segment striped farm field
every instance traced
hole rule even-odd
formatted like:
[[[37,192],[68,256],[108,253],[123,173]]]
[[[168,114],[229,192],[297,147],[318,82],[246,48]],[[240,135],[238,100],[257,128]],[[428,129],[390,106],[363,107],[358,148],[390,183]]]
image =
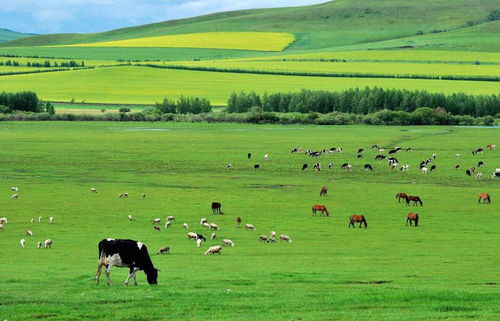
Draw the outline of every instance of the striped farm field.
[[[254,91],[260,94],[278,92],[300,91],[302,89],[338,91],[356,87],[369,87],[395,88],[447,93],[464,92],[471,94],[495,94],[500,92],[500,84],[496,82],[403,79],[361,78],[333,78],[246,74],[176,70],[134,66],[123,66],[85,70],[9,76],[5,76],[1,78],[3,90],[12,92],[26,90],[34,90],[43,100],[60,101],[70,101],[73,97],[77,102],[84,101],[88,103],[147,104],[153,104],[165,97],[177,99],[182,95],[208,98],[215,105],[226,105],[228,99],[232,92],[249,91]]]
[[[85,43],[69,45],[63,45],[63,47],[133,47],[156,48],[199,48],[222,49],[252,50],[261,51],[281,51],[296,39],[292,33],[274,32],[207,32],[205,33],[198,33],[149,37],[122,40],[91,43]]]

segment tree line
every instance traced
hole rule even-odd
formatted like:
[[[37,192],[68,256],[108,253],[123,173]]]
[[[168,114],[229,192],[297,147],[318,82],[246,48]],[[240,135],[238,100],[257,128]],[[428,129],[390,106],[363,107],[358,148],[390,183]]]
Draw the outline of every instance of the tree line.
[[[422,90],[416,90],[372,88],[367,87],[363,89],[358,88],[337,92],[304,90],[294,93],[276,93],[260,95],[254,92],[248,92],[232,93],[228,101],[227,111],[231,113],[238,113],[247,112],[254,106],[260,107],[264,111],[268,111],[285,113],[289,112],[310,113],[308,112],[327,113],[336,112],[360,114],[368,114],[385,109],[395,111],[411,112],[421,107],[441,108],[454,115],[467,115],[477,117],[489,115],[493,116],[500,113],[500,95],[468,95],[464,93],[455,93],[447,95],[440,93],[432,93]]]
[[[26,62],[25,66],[39,68],[62,67],[85,67],[85,65],[84,61],[78,62],[73,60],[67,61],[63,61],[59,63],[56,61],[52,62],[48,60],[43,61],[45,62]],[[18,61],[8,59],[10,60],[4,61],[0,61],[0,66],[23,66],[25,65],[22,64]]]
[[[156,102],[155,107],[156,111],[162,114],[170,113],[175,114],[189,114],[187,113],[195,114],[206,113],[211,111],[211,105],[209,100],[205,98],[191,97],[187,97],[181,96],[179,100],[176,101],[166,98],[161,102]]]
[[[35,92],[29,91],[25,91],[21,92],[12,93],[0,92],[0,113],[24,112],[28,112],[39,113],[45,112],[50,114],[54,114],[55,112],[53,105],[49,102],[44,102],[40,100]]]

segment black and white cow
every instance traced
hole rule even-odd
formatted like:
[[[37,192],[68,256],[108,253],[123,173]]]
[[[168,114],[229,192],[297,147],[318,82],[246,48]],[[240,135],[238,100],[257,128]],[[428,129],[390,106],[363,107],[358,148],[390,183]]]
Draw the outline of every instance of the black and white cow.
[[[157,284],[158,270],[154,267],[149,255],[146,245],[141,242],[132,240],[107,238],[100,241],[98,245],[99,255],[98,267],[96,277],[96,282],[99,283],[102,266],[106,267],[106,272],[107,285],[111,287],[110,271],[113,266],[122,267],[128,267],[130,271],[125,281],[125,285],[128,285],[131,276],[134,280],[134,285],[137,285],[136,277],[135,273],[139,270],[143,270],[145,273],[149,284]]]

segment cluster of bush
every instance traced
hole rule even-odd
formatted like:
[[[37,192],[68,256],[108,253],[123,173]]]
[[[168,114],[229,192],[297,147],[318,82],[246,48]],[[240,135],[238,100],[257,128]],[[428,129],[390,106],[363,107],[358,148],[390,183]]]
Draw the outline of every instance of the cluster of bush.
[[[246,93],[233,93],[228,100],[228,112],[235,113],[248,112],[253,106],[261,107],[263,111],[269,111],[286,113],[291,112],[307,113],[314,112],[325,114],[335,112],[359,114],[368,114],[384,109],[399,111],[411,112],[423,106],[434,108],[440,107],[454,115],[467,115],[477,117],[495,115],[500,112],[500,96],[494,95],[482,95],[476,96],[459,93],[447,95],[440,93],[432,93],[422,90],[413,91],[398,89],[369,88],[362,89],[356,88],[338,92],[304,90],[294,93],[279,93],[259,95],[254,92]]]
[[[54,106],[49,102],[44,102],[38,99],[36,93],[29,91],[22,92],[12,93],[0,92],[0,113],[6,114],[19,111],[24,112],[28,112],[39,113],[44,112],[50,114],[55,114]]]
[[[179,100],[176,101],[166,98],[161,102],[157,102],[155,106],[156,111],[162,114],[170,113],[177,114],[197,114],[210,112],[212,107],[209,100],[204,98],[191,97],[187,97],[181,96]]]
[[[79,63],[73,60],[69,61],[63,61],[59,63],[56,61],[52,63],[48,60],[43,61],[45,62],[27,62],[26,65],[28,67],[42,68],[59,67],[63,67],[67,68],[74,67],[85,67],[85,65],[84,61],[81,61],[81,63]],[[0,61],[0,66],[4,65],[7,66],[21,66],[22,64],[15,60],[9,60],[5,61]]]

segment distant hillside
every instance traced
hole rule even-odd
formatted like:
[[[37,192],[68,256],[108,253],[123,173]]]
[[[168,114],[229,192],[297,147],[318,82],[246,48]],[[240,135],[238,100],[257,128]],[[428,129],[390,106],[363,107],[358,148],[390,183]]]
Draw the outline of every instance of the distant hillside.
[[[417,1],[399,0],[338,0],[317,5],[271,9],[261,9],[216,13],[193,18],[170,21],[114,30],[109,32],[88,34],[59,34],[30,37],[16,40],[0,45],[5,47],[77,44],[120,40],[165,35],[204,32],[235,31],[260,31],[287,32],[295,34],[296,40],[287,50],[304,50],[351,46],[410,37],[423,34],[428,35],[455,31],[490,22],[495,18],[494,11],[500,9],[499,0],[421,0]],[[491,43],[500,42],[500,37],[496,30],[496,25],[488,25],[495,31],[487,36],[494,39],[478,45],[477,50],[497,50],[489,47]],[[459,47],[450,42],[451,37],[445,43],[444,49],[448,46],[455,48]],[[480,34],[482,29],[477,27],[471,30]],[[479,34],[464,32],[474,38]],[[434,47],[439,47],[437,43]]]
[[[14,31],[8,29],[4,29],[0,28],[0,42],[5,42],[22,38],[26,37],[33,36],[33,34],[27,34]]]

